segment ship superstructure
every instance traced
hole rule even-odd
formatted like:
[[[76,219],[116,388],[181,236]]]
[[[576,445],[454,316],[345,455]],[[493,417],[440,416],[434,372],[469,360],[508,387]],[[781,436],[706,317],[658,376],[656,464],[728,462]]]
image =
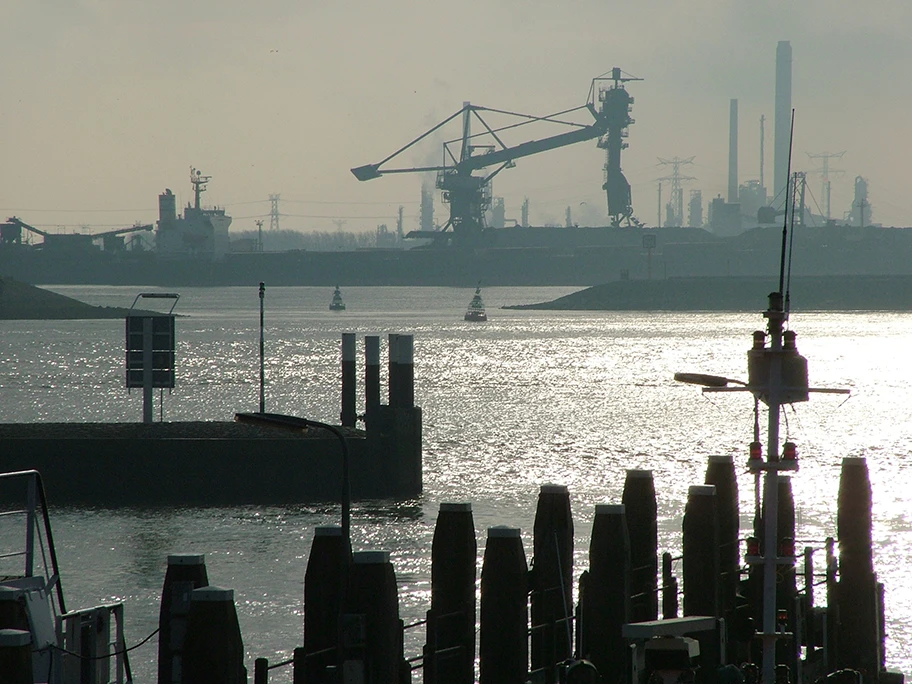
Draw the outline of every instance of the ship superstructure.
[[[159,218],[156,231],[156,248],[159,253],[168,254],[188,254],[210,256],[217,259],[230,251],[229,228],[233,219],[225,213],[225,209],[216,207],[205,208],[201,207],[201,195],[205,190],[211,176],[202,175],[200,171],[191,166],[190,179],[194,194],[194,203],[187,205],[181,218],[176,214],[176,197],[170,189],[159,195]]]

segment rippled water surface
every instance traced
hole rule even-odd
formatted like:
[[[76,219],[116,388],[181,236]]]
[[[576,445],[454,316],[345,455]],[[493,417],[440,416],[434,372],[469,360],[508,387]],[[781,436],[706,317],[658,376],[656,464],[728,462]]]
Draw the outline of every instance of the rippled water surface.
[[[342,331],[363,334],[412,333],[415,337],[416,402],[424,409],[425,493],[413,502],[359,502],[352,513],[354,548],[390,550],[400,584],[400,611],[408,624],[428,608],[430,589],[430,542],[440,501],[472,501],[481,554],[487,527],[500,523],[522,527],[528,553],[539,484],[553,481],[570,486],[575,520],[575,573],[587,565],[589,527],[595,503],[619,501],[627,468],[648,468],[654,472],[660,512],[660,547],[679,555],[680,523],[688,486],[702,482],[708,454],[732,454],[742,464],[752,432],[752,400],[745,394],[702,395],[697,388],[673,382],[675,371],[700,371],[744,379],[751,331],[764,326],[760,314],[506,311],[500,305],[547,300],[568,292],[568,288],[491,288],[484,291],[490,321],[482,324],[461,321],[473,291],[444,288],[343,288],[347,311],[329,313],[330,288],[268,288],[266,295],[266,410],[337,422],[339,413],[339,342]],[[802,354],[809,358],[812,386],[851,388],[852,396],[819,395],[785,412],[787,436],[798,444],[803,469],[793,479],[800,545],[818,546],[835,532],[835,504],[840,463],[844,456],[867,456],[873,485],[875,564],[887,594],[888,665],[912,675],[912,569],[912,466],[908,460],[912,441],[912,362],[908,353],[912,315],[883,313],[796,313],[791,321]],[[126,602],[128,642],[135,643],[155,629],[167,554],[179,552],[205,553],[211,583],[234,588],[251,671],[254,657],[282,660],[301,642],[303,574],[314,526],[338,521],[338,506],[328,504],[265,508],[93,510],[54,509],[52,519],[69,607],[82,607],[115,598]],[[0,321],[0,422],[141,420],[141,393],[123,389],[123,321]],[[231,420],[235,411],[256,411],[258,400],[259,299],[255,288],[183,289],[177,307],[178,369],[176,390],[162,399],[164,420]],[[138,290],[112,287],[59,287],[54,290],[99,305],[130,306]],[[154,680],[155,639],[132,654],[139,681]],[[744,471],[738,475],[743,524],[749,526],[753,508],[753,479]],[[423,635],[412,631],[406,655],[418,654]],[[11,532],[3,531],[0,542],[11,544]]]

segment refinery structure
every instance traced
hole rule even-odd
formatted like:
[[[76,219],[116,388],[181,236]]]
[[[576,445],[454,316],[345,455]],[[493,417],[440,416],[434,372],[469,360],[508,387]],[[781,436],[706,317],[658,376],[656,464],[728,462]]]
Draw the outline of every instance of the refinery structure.
[[[463,284],[481,279],[488,284],[539,284],[588,285],[620,279],[653,278],[653,261],[664,276],[753,275],[767,271],[766,252],[783,220],[802,227],[795,239],[813,252],[803,262],[812,274],[912,274],[912,237],[908,230],[874,225],[866,179],[856,177],[852,204],[839,221],[831,217],[830,176],[842,172],[829,164],[841,159],[844,152],[806,153],[807,163],[821,165],[810,172],[789,172],[792,99],[792,52],[790,43],[782,40],[776,48],[772,174],[764,174],[765,114],[759,117],[760,176],[739,183],[739,100],[729,100],[728,191],[706,201],[691,172],[694,157],[658,158],[657,206],[650,197],[634,196],[622,168],[622,153],[628,146],[634,100],[627,88],[639,88],[641,80],[616,67],[591,81],[586,103],[543,116],[469,104],[382,159],[350,170],[359,182],[394,174],[414,174],[422,196],[416,228],[407,227],[401,206],[392,231],[384,224],[359,249],[319,251],[312,248],[281,251],[268,248],[269,239],[279,235],[279,194],[270,195],[269,229],[258,219],[256,232],[228,233],[233,220],[223,208],[202,206],[201,197],[212,178],[191,167],[192,200],[178,216],[176,196],[169,188],[159,195],[157,225],[133,225],[102,233],[75,232],[56,234],[27,223],[29,217],[10,217],[0,225],[0,274],[35,283],[243,284],[265,278],[287,284]],[[602,226],[578,226],[568,206],[563,225],[532,226],[529,219],[530,198],[523,200],[520,220],[506,218],[511,208],[493,192],[493,179],[530,157],[575,144],[593,144],[604,151]],[[404,153],[432,136],[444,138],[438,162],[417,167],[396,165]],[[435,218],[435,195],[448,207],[448,216]],[[893,250],[884,255],[882,231],[889,231]],[[795,198],[792,214],[786,218],[786,197]],[[335,221],[340,236],[344,221]],[[655,222],[648,224],[655,206]]]

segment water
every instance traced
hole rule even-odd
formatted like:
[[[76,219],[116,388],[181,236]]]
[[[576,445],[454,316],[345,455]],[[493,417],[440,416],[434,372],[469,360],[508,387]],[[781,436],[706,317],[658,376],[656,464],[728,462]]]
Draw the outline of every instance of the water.
[[[487,527],[500,523],[521,527],[528,553],[539,484],[556,481],[570,487],[575,521],[575,574],[587,566],[589,528],[595,503],[619,501],[627,468],[648,468],[654,471],[659,506],[661,550],[680,554],[680,524],[688,485],[702,483],[708,454],[731,454],[743,464],[752,428],[752,401],[744,394],[701,395],[699,389],[673,382],[674,371],[700,371],[744,379],[751,331],[764,325],[760,314],[504,311],[501,304],[541,301],[568,293],[568,288],[489,288],[483,292],[491,320],[482,324],[461,321],[473,290],[445,288],[343,288],[346,312],[329,313],[330,288],[266,288],[266,410],[338,422],[339,341],[342,332],[415,334],[416,402],[424,408],[425,494],[412,502],[364,502],[354,506],[352,531],[355,550],[390,550],[400,584],[400,611],[407,624],[423,617],[430,598],[430,547],[438,505],[444,501],[472,501],[481,557]],[[844,456],[867,456],[873,485],[875,566],[886,587],[888,666],[912,675],[912,569],[912,467],[909,463],[912,362],[907,352],[912,313],[795,313],[791,319],[801,353],[809,358],[812,386],[852,388],[851,398],[821,394],[785,413],[788,437],[798,444],[802,468],[794,479],[799,549],[834,535],[839,467]],[[339,507],[323,504],[279,507],[54,510],[52,518],[69,608],[79,608],[114,599],[126,602],[128,644],[136,643],[155,629],[167,554],[180,552],[205,553],[211,583],[234,589],[251,672],[254,657],[284,660],[301,641],[304,567],[315,526],[338,523]],[[123,389],[123,321],[0,321],[0,421],[140,421],[142,394]],[[253,411],[258,405],[259,302],[256,288],[183,289],[177,307],[178,368],[176,389],[162,398],[164,420],[231,420],[235,411]],[[118,287],[58,287],[54,290],[99,305],[130,306],[138,290]],[[130,654],[139,681],[153,681],[156,639]],[[743,526],[750,526],[753,490],[751,475],[738,474]],[[420,652],[421,628],[407,633],[407,657]],[[290,681],[288,670],[272,672],[274,681]]]

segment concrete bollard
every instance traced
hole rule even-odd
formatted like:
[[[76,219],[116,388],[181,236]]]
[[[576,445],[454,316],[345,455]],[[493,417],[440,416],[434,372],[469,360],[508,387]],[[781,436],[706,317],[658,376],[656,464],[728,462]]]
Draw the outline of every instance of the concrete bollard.
[[[182,684],[210,684],[215,681],[224,684],[247,684],[247,673],[244,663],[245,652],[235,607],[233,590],[210,586],[195,589],[191,592],[190,609],[187,620],[187,633],[184,645]]]
[[[203,554],[173,554],[168,556],[166,572],[162,592],[159,621],[158,684],[175,684],[181,682],[182,662],[192,590],[208,586],[208,578]]]
[[[341,386],[341,403],[340,424],[345,427],[354,427],[357,419],[356,406],[356,339],[354,333],[342,333]]]
[[[652,471],[632,469],[627,471],[622,498],[622,502],[626,508],[626,515],[631,547],[631,621],[645,621],[658,619],[657,577],[658,569],[658,535],[656,495]]]
[[[316,527],[305,572],[304,583],[304,654],[315,654],[305,658],[301,665],[305,682],[320,682],[327,668],[338,664],[337,656],[339,621],[341,615],[343,590],[351,551],[346,544],[340,527],[336,526]],[[299,670],[296,662],[295,671]]]
[[[399,408],[399,386],[398,388],[399,373],[398,369],[399,359],[398,345],[399,335],[394,333],[388,334],[388,405],[392,408]]]
[[[428,684],[474,684],[476,604],[475,599],[475,575],[477,548],[471,503],[441,503],[432,543],[432,580],[431,609],[427,615],[427,639],[424,658],[424,681]]]
[[[696,615],[719,617],[721,613],[719,599],[719,519],[715,487],[711,485],[697,485],[689,487],[683,522],[683,615],[688,616]]]
[[[481,595],[479,651],[480,684],[523,684],[526,680],[529,663],[528,630],[528,569],[519,528],[493,527],[488,529],[486,546],[483,560],[480,591]]]
[[[880,670],[882,660],[878,608],[877,578],[874,570],[872,552],[872,494],[866,461],[862,458],[844,458],[842,462],[838,496],[837,529],[839,552],[838,608],[841,627],[839,637],[840,656],[839,667],[875,673]]]
[[[720,598],[723,615],[735,609],[739,578],[740,558],[740,547],[739,543],[740,531],[739,497],[737,479],[732,455],[718,455],[709,457],[705,479],[705,484],[715,486],[719,523]]]
[[[364,551],[353,554],[343,606],[342,629],[342,681],[386,682],[395,683],[399,681],[400,663],[401,623],[399,619],[398,596],[394,571],[387,552],[381,551]]]
[[[364,340],[365,346],[365,425],[367,429],[374,429],[381,401],[380,394],[380,341],[379,336],[365,336]]]
[[[31,635],[28,630],[10,629],[0,629],[0,680],[6,684],[34,684],[33,674],[31,646]]]
[[[629,622],[630,608],[630,541],[627,526],[625,506],[621,505],[598,504],[595,509],[589,552],[589,569],[585,587],[581,592],[581,603],[579,633],[579,655],[592,662],[598,671],[608,677],[613,673],[623,672],[627,655],[622,630],[623,624]]]
[[[531,616],[532,621],[531,656],[533,670],[545,669],[548,679],[553,679],[556,665],[570,657],[572,652],[572,631],[571,618],[573,614],[572,592],[573,528],[569,491],[565,485],[547,484],[541,486],[534,523],[534,554],[532,580]]]

